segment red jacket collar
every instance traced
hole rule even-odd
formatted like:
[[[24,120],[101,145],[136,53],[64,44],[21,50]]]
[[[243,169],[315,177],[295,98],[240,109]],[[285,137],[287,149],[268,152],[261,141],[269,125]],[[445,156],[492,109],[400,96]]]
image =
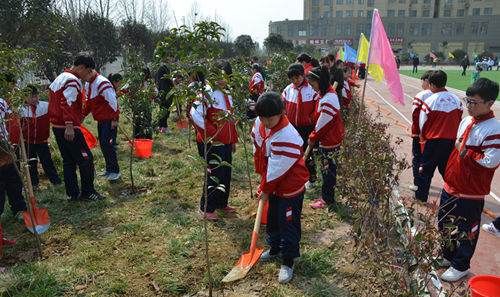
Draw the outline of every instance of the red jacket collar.
[[[476,123],[488,120],[495,117],[494,113],[495,112],[491,111],[489,113],[482,115],[474,117],[474,119]]]
[[[78,78],[80,79],[79,75],[70,68],[65,68],[64,71],[65,72],[71,73],[72,74]]]
[[[285,127],[289,124],[289,121],[286,115],[282,115],[279,122],[273,127],[270,129],[269,134],[270,135],[266,135],[266,129],[263,123],[261,121],[260,127],[259,127],[261,135],[265,138],[268,138]]]
[[[303,82],[297,87],[296,85],[292,83],[292,85],[294,89],[300,89],[308,84],[308,82],[306,78],[304,78]]]
[[[100,74],[96,71],[93,77],[90,79],[89,84],[92,84],[95,80]]]

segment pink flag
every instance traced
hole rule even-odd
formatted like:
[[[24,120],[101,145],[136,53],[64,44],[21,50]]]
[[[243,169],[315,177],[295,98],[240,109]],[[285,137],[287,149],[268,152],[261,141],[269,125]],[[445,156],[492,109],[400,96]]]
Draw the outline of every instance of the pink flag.
[[[370,44],[371,48],[369,64],[378,64],[383,70],[386,84],[395,102],[404,105],[404,95],[402,86],[400,80],[399,72],[398,72],[394,54],[379,14],[378,10],[374,8],[373,15],[371,33],[371,42]]]

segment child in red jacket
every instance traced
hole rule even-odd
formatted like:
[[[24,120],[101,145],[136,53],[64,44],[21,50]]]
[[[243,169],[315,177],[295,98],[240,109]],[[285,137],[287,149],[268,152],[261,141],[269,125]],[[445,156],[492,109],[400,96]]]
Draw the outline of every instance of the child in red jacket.
[[[38,169],[38,159],[39,159],[43,169],[52,184],[57,185],[62,183],[54,164],[52,158],[48,143],[48,139],[50,135],[50,125],[48,111],[48,102],[43,101],[39,101],[39,93],[37,88],[32,84],[27,87],[28,96],[25,102],[26,104],[20,109],[21,124],[26,145],[26,149],[29,161],[30,175],[33,187],[37,188],[39,184]]]
[[[284,106],[279,94],[272,92],[267,92],[261,95],[256,105],[256,112],[258,116],[252,130],[252,135],[254,142],[254,150],[256,171],[262,176],[259,190],[262,199],[269,199],[267,228],[268,242],[271,248],[262,254],[261,260],[266,261],[281,256],[282,262],[278,279],[280,283],[287,283],[292,279],[294,259],[300,256],[301,216],[305,185],[308,180],[309,174],[303,159],[302,139],[298,132],[290,123],[284,112]]]
[[[322,197],[314,201],[310,206],[315,209],[323,208],[327,205],[330,209],[334,210],[336,205],[335,198],[336,175],[337,167],[335,157],[339,149],[344,136],[345,131],[343,121],[340,112],[340,105],[338,96],[330,83],[329,73],[327,69],[322,69],[318,67],[311,70],[307,77],[311,85],[317,93],[317,104],[314,117],[316,122],[314,130],[309,136],[308,145],[312,147],[319,145],[319,151],[321,162],[321,169],[323,181],[322,190]]]

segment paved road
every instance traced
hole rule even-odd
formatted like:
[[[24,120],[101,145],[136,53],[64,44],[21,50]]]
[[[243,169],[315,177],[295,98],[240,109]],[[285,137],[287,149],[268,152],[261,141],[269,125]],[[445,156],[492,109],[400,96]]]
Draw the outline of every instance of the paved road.
[[[411,139],[410,134],[412,102],[413,96],[421,90],[419,80],[407,76],[401,75],[401,80],[405,96],[405,106],[394,103],[384,83],[378,83],[369,79],[366,91],[366,102],[370,111],[379,114],[380,120],[389,124],[389,133],[393,134],[394,139],[399,138],[403,139],[401,146],[397,149],[397,153],[400,157],[404,157],[411,165]],[[473,260],[472,258],[471,269],[474,274],[493,274],[500,275],[500,253],[497,252],[500,245],[500,238],[496,238],[485,232],[480,232],[478,245]],[[491,194],[486,198],[485,207],[485,212],[483,212],[482,223],[491,222],[493,215],[500,215],[500,170],[497,170],[496,174],[493,180]],[[430,200],[438,200],[443,183],[441,176],[436,169],[431,188],[431,195]],[[401,181],[400,191],[402,195],[412,195],[412,192],[408,190],[408,187],[413,181],[411,169],[407,169],[401,176]],[[494,109],[497,119],[500,118],[500,103],[496,102]],[[454,89],[448,89],[454,92],[461,98],[465,96],[465,92]],[[468,113],[465,109],[464,116]]]

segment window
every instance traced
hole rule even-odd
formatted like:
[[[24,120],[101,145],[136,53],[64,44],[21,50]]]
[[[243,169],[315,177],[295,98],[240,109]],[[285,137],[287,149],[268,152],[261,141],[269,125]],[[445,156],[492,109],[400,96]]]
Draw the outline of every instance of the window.
[[[343,25],[343,31],[345,35],[346,36],[350,36],[352,35],[351,32],[352,34],[351,29],[351,24],[349,23],[347,23]]]
[[[464,17],[465,15],[465,10],[463,9],[458,9],[457,12],[457,17]]]
[[[336,0],[336,4],[341,5],[343,4],[343,0]]]
[[[327,18],[331,17],[331,12],[329,11],[324,11],[323,14],[323,18]]]
[[[312,18],[314,19],[318,19],[319,17],[319,12],[315,10],[315,11],[312,12]]]
[[[489,8],[484,8],[484,15],[492,15],[492,9],[491,7]]]
[[[417,10],[410,10],[409,12],[409,16],[412,17],[416,17],[417,15]]]
[[[397,36],[401,36],[400,37],[405,35],[405,24],[403,23],[398,23],[396,28],[397,34]]]
[[[340,11],[336,11],[336,17],[341,18],[343,17],[343,11],[339,10]]]
[[[418,0],[411,0],[410,3],[415,4],[419,3],[418,2]]]
[[[399,3],[405,3],[407,1],[405,0],[399,0]]]
[[[441,30],[441,35],[446,36],[448,37],[452,35],[452,23],[442,23]]]
[[[475,16],[479,16],[480,14],[480,8],[473,8],[472,15]]]
[[[396,32],[395,24],[393,23],[389,23],[387,26],[387,32],[388,36],[395,36]]]
[[[430,4],[431,2],[431,0],[423,0],[423,3],[426,4]]]
[[[358,13],[358,17],[363,17],[364,15],[364,11],[363,10],[359,10]]]
[[[345,13],[345,17],[353,17],[353,10],[346,10]]]
[[[364,24],[358,23],[356,26],[356,35],[358,36],[362,33],[364,33],[364,28],[365,30]]]
[[[367,0],[367,6],[369,7],[373,7],[374,5],[374,0]]]
[[[488,23],[486,22],[482,22],[480,27],[479,30],[479,35],[483,36],[487,35]]]
[[[464,34],[464,23],[456,23],[455,26],[455,35],[459,36]]]
[[[312,3],[313,6],[319,6],[319,0],[313,0]]]
[[[400,17],[404,17],[405,15],[405,10],[398,10],[398,16]]]
[[[395,10],[388,10],[387,12],[387,16],[390,17],[394,17],[395,15]]]
[[[426,9],[428,10],[423,10],[422,13],[422,17],[429,17],[430,15],[430,10]]]
[[[453,0],[445,0],[445,4],[449,4],[447,5],[453,4]]]
[[[297,34],[301,37],[307,36],[307,31],[299,31],[299,34]]]
[[[332,0],[324,0],[324,6],[331,6],[332,4]]]
[[[342,27],[340,23],[337,23],[335,27],[335,33],[338,37],[339,36],[342,34]]]
[[[358,0],[358,4],[364,4],[364,0]]]
[[[346,2],[345,0],[346,4],[353,4],[353,0],[346,0]]]
[[[444,9],[443,14],[444,17],[451,17],[451,9]]]
[[[421,36],[430,36],[432,31],[432,24],[430,23],[422,23],[421,26]]]
[[[367,13],[367,18],[371,19],[372,18],[373,10],[368,10]]]
[[[410,24],[409,25],[409,29],[408,33],[413,36],[417,36],[419,35],[420,25],[419,23],[412,23]]]
[[[476,22],[473,22],[471,25],[471,33],[475,35],[478,35],[479,29],[480,24]]]

